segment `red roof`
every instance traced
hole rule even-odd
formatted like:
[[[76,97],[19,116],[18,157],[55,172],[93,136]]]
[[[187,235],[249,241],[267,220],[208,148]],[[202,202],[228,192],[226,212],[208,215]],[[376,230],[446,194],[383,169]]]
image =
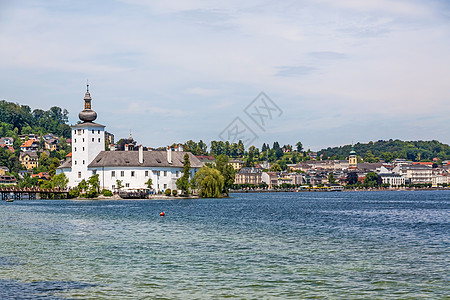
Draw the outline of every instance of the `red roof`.
[[[433,162],[413,162],[413,165],[433,165]]]
[[[70,152],[70,153],[65,156],[67,157],[72,157],[72,152]]]
[[[19,147],[26,147],[28,148],[32,146],[32,144],[36,142],[35,140],[30,139],[26,141]]]

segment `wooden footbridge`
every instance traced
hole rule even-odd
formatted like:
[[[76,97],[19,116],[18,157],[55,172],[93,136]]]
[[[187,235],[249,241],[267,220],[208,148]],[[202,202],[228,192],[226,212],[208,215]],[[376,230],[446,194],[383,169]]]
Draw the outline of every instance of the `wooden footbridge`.
[[[69,191],[68,189],[53,188],[53,189],[50,188],[48,189],[36,187],[27,188],[27,187],[20,188],[15,186],[10,186],[6,187],[0,187],[1,200],[14,199],[14,200],[31,199],[37,199],[37,195],[38,193],[41,199],[55,198],[53,199],[63,198],[67,198]]]

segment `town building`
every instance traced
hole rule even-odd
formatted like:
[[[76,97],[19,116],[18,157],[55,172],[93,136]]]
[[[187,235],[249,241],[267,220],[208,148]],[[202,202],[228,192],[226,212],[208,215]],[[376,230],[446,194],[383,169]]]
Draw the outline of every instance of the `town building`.
[[[262,182],[266,183],[267,184],[269,189],[272,189],[279,184],[278,181],[278,174],[275,172],[263,172],[262,175]]]
[[[17,183],[17,179],[13,176],[5,175],[1,175],[0,178],[0,184],[11,185],[15,185]]]
[[[432,182],[432,169],[430,166],[424,165],[402,165],[401,168],[402,175],[406,178],[406,183],[413,184],[431,184]]]
[[[22,166],[28,170],[30,170],[38,167],[38,163],[39,157],[37,151],[24,151],[26,152],[21,152],[19,156],[19,161],[22,165]]]
[[[382,173],[378,175],[380,176],[382,180],[382,184],[387,184],[391,187],[398,187],[404,185],[405,185],[405,177],[401,176],[403,175],[392,173]]]
[[[72,154],[56,169],[56,174],[65,173],[69,180],[68,187],[75,187],[84,179],[86,180],[93,175],[98,174],[101,189],[117,190],[119,183],[126,189],[145,189],[150,178],[152,182],[152,188],[158,191],[163,191],[168,188],[177,189],[175,181],[183,175],[184,155],[188,155],[191,167],[190,178],[204,165],[192,153],[182,151],[182,146],[175,151],[170,147],[162,151],[144,151],[142,146],[138,146],[138,151],[129,151],[127,146],[124,151],[105,151],[105,126],[94,122],[97,117],[97,113],[91,109],[91,98],[88,86],[84,99],[85,103],[84,110],[79,113],[79,118],[82,122],[71,127],[72,137]]]
[[[8,168],[4,166],[0,166],[0,176],[2,176],[6,174],[6,173],[10,171],[9,170]]]
[[[12,147],[14,143],[14,139],[11,137],[3,137],[1,138],[0,139],[0,145],[12,146],[10,147]]]
[[[23,151],[34,151],[38,150],[39,144],[39,142],[33,139],[28,139],[30,140],[26,140],[20,147],[20,150]]]
[[[235,179],[234,183],[237,184],[249,184],[258,185],[262,183],[262,170],[258,168],[250,167],[244,167],[235,174]]]
[[[58,150],[59,140],[56,138],[51,138],[49,139],[45,139],[44,142],[45,149],[50,150],[48,151],[53,151]]]
[[[235,170],[239,170],[243,167],[244,163],[244,161],[242,160],[237,159],[233,159],[229,161],[229,163],[233,168]]]

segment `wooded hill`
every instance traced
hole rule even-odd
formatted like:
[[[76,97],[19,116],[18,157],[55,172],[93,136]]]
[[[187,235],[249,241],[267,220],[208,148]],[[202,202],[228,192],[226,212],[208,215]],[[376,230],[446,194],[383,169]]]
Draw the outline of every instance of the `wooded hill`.
[[[32,110],[28,105],[21,105],[3,100],[0,103],[0,137],[12,136],[23,134],[35,134],[42,135],[50,133],[67,138],[70,138],[71,132],[70,126],[67,125],[68,119],[68,110],[55,106],[46,111],[41,109],[36,109]]]
[[[381,160],[388,162],[394,159],[399,158],[415,161],[430,161],[437,157],[440,160],[446,160],[450,159],[450,146],[435,140],[429,141],[411,141],[391,140],[393,139],[387,141],[381,140],[375,142],[363,143],[358,143],[354,145],[354,149],[357,155],[364,159],[365,162],[375,162]],[[347,145],[343,146],[323,149],[318,152],[318,156],[322,155],[322,159],[345,159],[348,157],[352,147],[351,145]]]

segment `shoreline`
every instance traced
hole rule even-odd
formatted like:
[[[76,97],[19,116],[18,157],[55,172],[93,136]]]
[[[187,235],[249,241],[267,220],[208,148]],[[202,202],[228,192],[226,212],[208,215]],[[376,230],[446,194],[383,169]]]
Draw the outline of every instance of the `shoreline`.
[[[335,190],[322,190],[318,189],[314,190],[236,190],[230,191],[230,194],[235,193],[303,193],[328,192],[326,193],[335,192],[365,192],[388,191],[438,191],[442,190],[443,191],[450,190],[449,188],[400,188],[396,189],[347,189],[337,191]]]

